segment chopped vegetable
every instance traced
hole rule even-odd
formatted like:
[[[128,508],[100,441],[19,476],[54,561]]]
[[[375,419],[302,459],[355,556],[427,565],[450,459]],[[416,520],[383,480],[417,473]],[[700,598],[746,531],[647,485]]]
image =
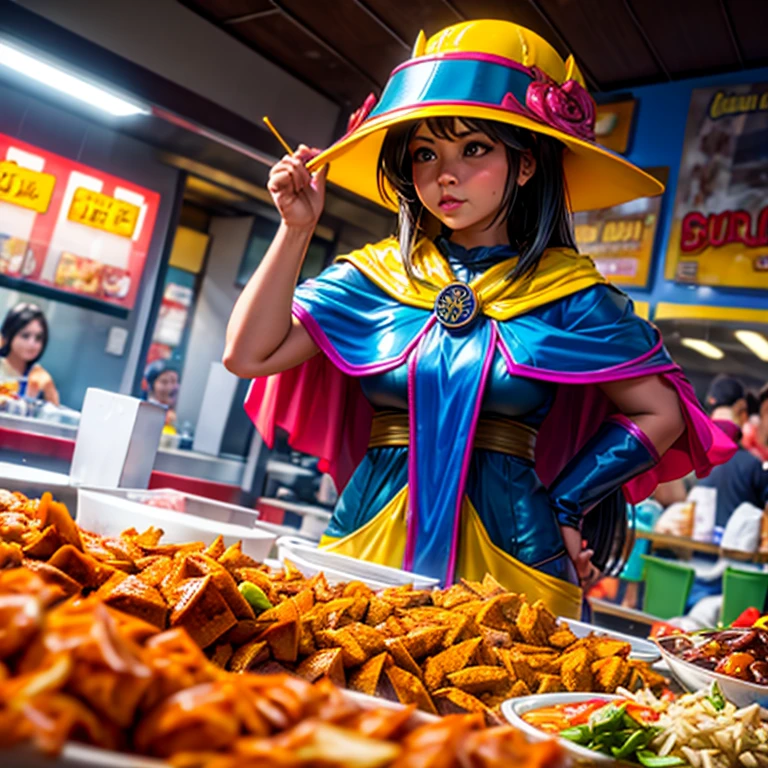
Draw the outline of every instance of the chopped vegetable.
[[[716,680],[713,680],[710,689],[709,694],[707,698],[708,700],[716,711],[722,711],[725,707],[726,701]]]
[[[249,581],[244,581],[237,586],[239,591],[255,612],[260,613],[273,607],[267,596],[261,588],[255,584]]]

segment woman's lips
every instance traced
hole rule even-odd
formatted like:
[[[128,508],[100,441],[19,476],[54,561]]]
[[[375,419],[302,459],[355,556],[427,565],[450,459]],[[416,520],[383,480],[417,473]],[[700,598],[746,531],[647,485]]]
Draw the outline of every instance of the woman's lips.
[[[446,212],[453,211],[459,208],[465,201],[450,197],[445,197],[440,200],[438,205],[441,210]]]

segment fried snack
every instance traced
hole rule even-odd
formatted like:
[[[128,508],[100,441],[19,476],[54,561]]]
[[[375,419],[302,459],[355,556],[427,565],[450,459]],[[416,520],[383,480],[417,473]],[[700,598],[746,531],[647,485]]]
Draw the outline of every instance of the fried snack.
[[[477,713],[483,715],[484,719],[491,724],[495,724],[495,719],[491,710],[479,699],[472,695],[457,688],[451,687],[440,689],[433,694],[435,704],[440,714],[445,715],[460,713]]]
[[[566,690],[559,675],[543,674],[539,676],[536,694],[561,692]]]
[[[594,684],[598,690],[607,692],[615,690],[627,677],[629,666],[624,658],[616,656],[601,659],[595,662],[591,666],[591,671],[594,677]]]
[[[483,693],[496,693],[510,686],[509,677],[503,667],[491,666],[477,666],[468,668],[446,675],[450,685],[468,693],[475,695]]]
[[[429,694],[418,677],[396,666],[392,666],[384,671],[394,691],[398,701],[404,704],[415,704],[419,709],[434,714],[438,714]]]
[[[116,584],[102,593],[102,598],[105,603],[115,609],[138,617],[160,629],[165,629],[168,612],[168,607],[160,592],[136,576],[126,576],[118,579]],[[109,583],[105,587],[109,587]]]
[[[432,691],[441,687],[446,676],[462,669],[470,664],[481,642],[481,638],[474,638],[449,648],[426,660],[424,667],[424,682],[428,690]]]
[[[578,691],[592,691],[593,679],[592,672],[590,667],[591,655],[586,647],[579,647],[562,657],[560,664],[560,669],[562,682],[567,691],[573,692]]]
[[[388,661],[388,653],[382,653],[370,659],[349,676],[349,689],[373,696],[377,692],[382,673]]]
[[[296,671],[299,676],[308,681],[313,682],[323,677],[327,677],[335,684],[343,687],[347,683],[342,658],[342,650],[338,648],[331,648],[318,651],[307,658],[300,664]],[[366,669],[367,664],[362,666],[357,674]],[[360,689],[349,684],[355,691]]]
[[[405,646],[400,637],[392,638],[385,641],[385,645],[395,662],[397,666],[421,679],[422,675],[422,671]]]
[[[548,641],[551,646],[557,649],[564,649],[566,648],[577,640],[576,635],[566,626],[562,626],[548,637]]]
[[[227,667],[230,671],[237,672],[243,672],[257,666],[270,658],[270,649],[266,640],[253,640],[237,649],[230,657],[228,661]]]
[[[172,591],[168,601],[173,607],[170,617],[170,625],[183,627],[202,648],[208,647],[237,623],[236,618],[214,584],[210,575],[200,578],[185,579]]]

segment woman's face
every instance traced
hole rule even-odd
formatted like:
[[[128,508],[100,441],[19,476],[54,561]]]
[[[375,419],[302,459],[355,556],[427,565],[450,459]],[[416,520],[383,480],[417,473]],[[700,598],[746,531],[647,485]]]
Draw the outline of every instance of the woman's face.
[[[17,333],[11,342],[10,351],[17,357],[27,363],[32,361],[38,358],[42,352],[44,341],[44,332],[43,327],[39,320],[32,320]]]
[[[409,145],[409,152],[412,160],[413,180],[418,196],[424,207],[442,223],[455,232],[478,233],[498,231],[502,238],[501,242],[506,242],[506,223],[503,219],[489,230],[502,202],[509,172],[509,166],[505,145],[495,142],[483,133],[471,130],[457,119],[454,132],[457,136],[456,140],[438,138],[424,122],[418,126]],[[533,174],[535,163],[529,153],[522,155],[518,184],[524,184]]]
[[[177,372],[168,370],[162,373],[156,379],[152,390],[154,398],[160,403],[169,407],[175,407],[179,384],[179,377]]]

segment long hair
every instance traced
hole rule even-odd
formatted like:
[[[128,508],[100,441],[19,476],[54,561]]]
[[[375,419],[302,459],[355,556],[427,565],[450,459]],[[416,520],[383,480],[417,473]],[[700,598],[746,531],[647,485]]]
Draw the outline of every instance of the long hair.
[[[22,303],[11,309],[7,314],[0,329],[0,336],[2,336],[2,347],[0,347],[0,357],[7,357],[11,349],[13,339],[28,325],[35,320],[41,324],[43,338],[41,350],[35,359],[28,362],[28,369],[32,367],[44,354],[49,338],[49,331],[47,321],[42,310],[34,304]]]
[[[501,122],[469,118],[437,117],[423,121],[434,135],[441,139],[456,140],[464,129],[481,132],[494,142],[504,145],[508,161],[508,174],[500,206],[491,226],[506,218],[509,242],[518,250],[519,259],[509,278],[516,279],[534,272],[545,249],[553,247],[576,248],[567,201],[567,192],[562,163],[564,145],[555,139]],[[379,157],[377,178],[381,196],[391,200],[387,182],[396,194],[398,209],[398,238],[404,264],[409,274],[413,275],[411,255],[414,243],[420,230],[424,208],[417,195],[412,175],[412,162],[408,147],[421,121],[414,121],[390,129],[385,137]],[[521,156],[527,149],[531,152],[536,162],[536,172],[523,187],[517,184]]]

